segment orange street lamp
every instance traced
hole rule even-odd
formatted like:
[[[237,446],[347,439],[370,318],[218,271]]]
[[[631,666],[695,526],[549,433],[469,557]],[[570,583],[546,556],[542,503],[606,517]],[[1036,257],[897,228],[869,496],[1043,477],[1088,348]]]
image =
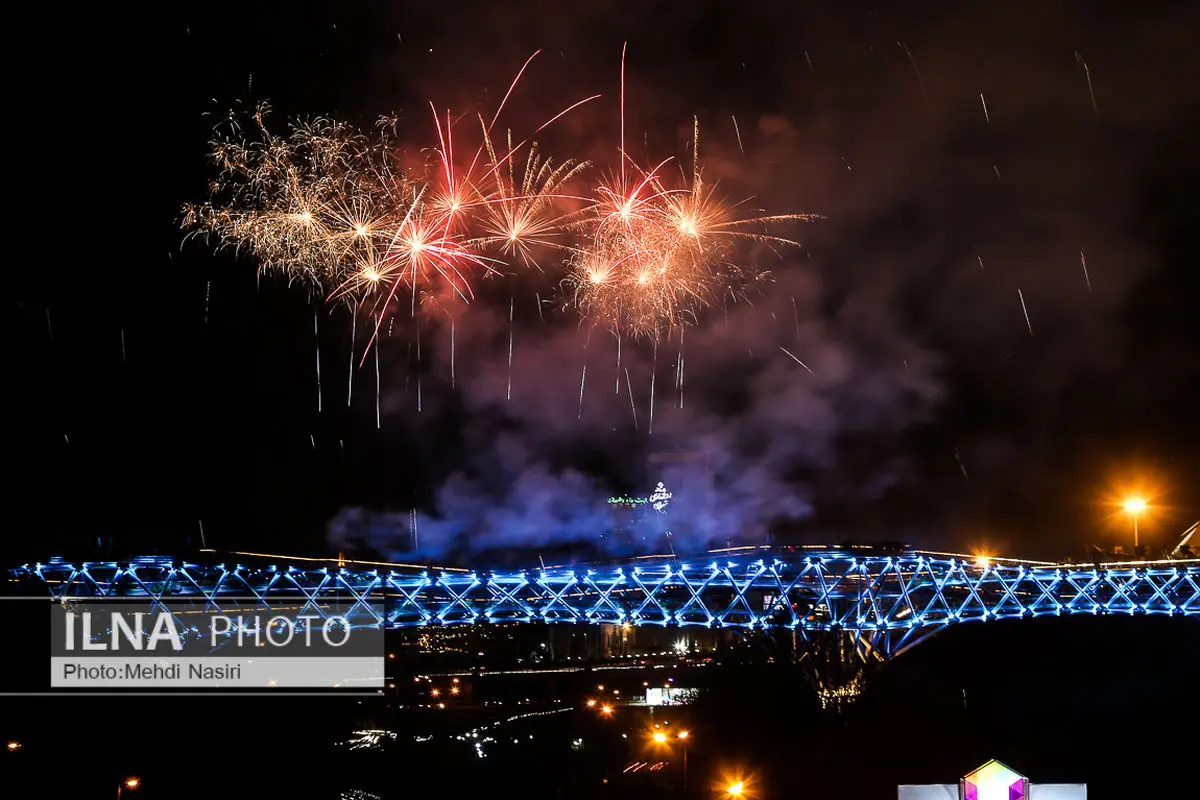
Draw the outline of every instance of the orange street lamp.
[[[725,790],[726,794],[731,797],[741,797],[744,793],[744,781],[737,781],[728,785]]]
[[[19,741],[9,741],[6,746],[8,751],[14,752],[20,749],[22,745]]]
[[[1142,498],[1131,498],[1124,503],[1124,510],[1132,515],[1133,520],[1134,542],[1135,550],[1139,545],[1138,516],[1147,509],[1147,504]]]
[[[136,790],[140,785],[140,779],[136,777],[129,777],[118,785],[117,797],[120,798],[122,794],[123,789]]]

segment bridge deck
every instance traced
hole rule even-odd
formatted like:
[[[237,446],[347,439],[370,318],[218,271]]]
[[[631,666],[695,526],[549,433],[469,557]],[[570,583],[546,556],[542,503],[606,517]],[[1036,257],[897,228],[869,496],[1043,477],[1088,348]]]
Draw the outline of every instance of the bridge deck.
[[[59,560],[9,570],[8,593],[47,594],[54,598],[120,597],[238,607],[247,602],[268,604],[284,600],[362,600],[361,611],[388,627],[513,622],[702,626],[750,629],[788,628],[800,632],[845,631],[870,640],[870,646],[894,655],[944,626],[961,622],[1071,614],[1152,614],[1200,618],[1200,560],[1109,563],[1085,566],[911,551],[885,555],[876,548],[750,548],[718,550],[687,560],[653,555],[615,564],[498,572],[474,572],[412,565],[296,559],[274,563],[264,554],[238,554],[244,563],[185,563],[161,556],[140,557],[124,562],[69,563]]]

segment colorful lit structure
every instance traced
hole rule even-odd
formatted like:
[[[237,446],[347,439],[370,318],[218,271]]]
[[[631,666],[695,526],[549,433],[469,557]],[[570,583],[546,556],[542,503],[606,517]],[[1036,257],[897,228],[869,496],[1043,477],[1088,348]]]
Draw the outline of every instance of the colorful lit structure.
[[[1033,784],[1024,776],[999,761],[991,760],[963,777],[958,784],[930,785],[905,785],[898,788],[898,800],[1086,800],[1087,794],[1086,784]]]
[[[801,638],[824,631],[850,634],[860,655],[886,659],[903,652],[949,625],[1002,619],[1083,614],[1159,615],[1200,620],[1200,560],[1114,563],[1083,567],[921,552],[883,555],[874,548],[776,548],[764,547],[731,548],[684,561],[665,556],[637,557],[619,565],[487,572],[326,561],[243,554],[222,563],[193,563],[157,556],[114,562],[71,562],[56,560],[8,570],[7,591],[24,595],[44,592],[53,598],[121,596],[233,606],[236,599],[252,598],[268,604],[285,600],[384,599],[386,612],[374,622],[391,627],[517,622],[699,626],[748,629],[791,629]]]
[[[1030,785],[1028,779],[996,760],[992,760],[962,778],[960,792],[962,800],[1030,800]]]

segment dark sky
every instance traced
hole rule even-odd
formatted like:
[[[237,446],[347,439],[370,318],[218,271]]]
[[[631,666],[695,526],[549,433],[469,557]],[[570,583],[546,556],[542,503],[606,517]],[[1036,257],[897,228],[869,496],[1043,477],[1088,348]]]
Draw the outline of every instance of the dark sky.
[[[1088,542],[1129,544],[1129,521],[1112,503],[1135,490],[1156,504],[1141,526],[1145,541],[1161,544],[1200,516],[1200,361],[1194,249],[1200,63],[1192,43],[1200,18],[1190,3],[1109,4],[999,3],[902,11],[853,3],[537,3],[205,4],[170,18],[101,15],[29,26],[35,42],[15,107],[10,163],[34,204],[20,219],[35,234],[9,258],[16,285],[9,381],[13,426],[9,502],[18,518],[6,550],[34,558],[101,539],[122,550],[198,545],[199,521],[217,546],[322,553],[349,536],[397,556],[407,509],[419,505],[428,555],[467,542],[476,549],[592,540],[609,493],[647,493],[664,474],[646,464],[651,452],[706,451],[714,473],[715,538],[756,539],[780,515],[806,540],[882,539],[1031,556],[1077,555]],[[541,49],[504,115],[518,137],[583,96],[605,95],[557,124],[542,142],[550,154],[616,166],[621,47],[627,41],[626,122],[630,153],[640,158],[685,157],[694,114],[702,127],[701,157],[726,196],[772,213],[817,212],[827,219],[787,229],[803,248],[747,254],[775,278],[748,302],[711,310],[684,334],[684,407],[676,387],[678,336],[659,347],[623,342],[619,394],[615,337],[583,331],[568,309],[538,319],[536,298],[556,295],[556,278],[492,281],[456,318],[456,383],[449,386],[449,326],[440,318],[415,320],[399,312],[380,347],[382,425],[376,429],[373,361],[357,372],[349,408],[350,314],[275,280],[255,281],[255,264],[180,241],[179,206],[204,197],[210,127],[236,101],[270,99],[280,126],[289,117],[331,114],[366,127],[381,113],[399,112],[401,140],[415,147],[435,143],[429,107],[490,114],[526,57]],[[695,524],[697,479],[681,476],[676,525]],[[514,301],[512,400],[506,400],[509,298]],[[322,386],[319,414],[313,312],[318,311]],[[656,376],[654,429],[648,432],[651,372]],[[589,364],[582,412],[577,398],[583,364]]]

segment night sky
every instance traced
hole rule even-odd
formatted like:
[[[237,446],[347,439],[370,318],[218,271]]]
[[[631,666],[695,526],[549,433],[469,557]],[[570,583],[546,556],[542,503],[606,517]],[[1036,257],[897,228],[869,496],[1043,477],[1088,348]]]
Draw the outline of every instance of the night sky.
[[[8,498],[17,522],[3,548],[19,559],[103,545],[124,552],[198,547],[201,520],[209,546],[321,555],[357,540],[390,557],[403,555],[408,508],[419,507],[425,555],[591,541],[611,493],[647,494],[662,476],[646,464],[651,452],[707,451],[716,482],[714,540],[760,541],[780,517],[804,541],[903,540],[925,547],[1053,557],[1082,554],[1087,543],[1130,544],[1129,519],[1115,504],[1128,493],[1144,494],[1155,507],[1142,521],[1143,541],[1160,546],[1200,516],[1200,307],[1194,287],[1200,60],[1192,43],[1200,16],[1191,3],[1111,4],[1109,12],[1041,1],[902,11],[859,4],[697,3],[534,3],[205,4],[169,18],[104,16],[30,28],[36,42],[15,100],[9,152],[20,223],[33,237],[12,236],[8,389],[13,428]],[[501,119],[520,138],[576,99],[603,94],[539,137],[549,155],[592,159],[601,173],[617,165],[621,50],[626,41],[626,149],[642,163],[687,156],[694,115],[702,128],[701,157],[723,195],[769,213],[816,212],[827,219],[785,228],[802,248],[745,251],[774,278],[748,301],[710,309],[684,335],[684,402],[676,387],[677,334],[658,348],[624,341],[619,394],[615,337],[586,331],[570,309],[536,303],[561,293],[555,274],[481,281],[475,303],[456,312],[456,384],[450,388],[447,321],[397,309],[381,348],[380,426],[377,430],[373,361],[356,371],[349,408],[350,312],[275,279],[256,280],[254,263],[182,239],[180,205],[205,197],[209,132],[235,102],[271,100],[276,127],[295,116],[333,115],[368,129],[380,114],[399,113],[399,140],[413,149],[436,143],[430,108],[490,115],[524,60],[541,48]],[[514,303],[512,400],[506,400],[509,299]],[[648,432],[651,364],[656,364],[655,427]],[[318,312],[321,385],[319,414],[313,313]],[[587,393],[579,406],[580,373],[587,362]],[[697,514],[685,491],[679,515]]]

